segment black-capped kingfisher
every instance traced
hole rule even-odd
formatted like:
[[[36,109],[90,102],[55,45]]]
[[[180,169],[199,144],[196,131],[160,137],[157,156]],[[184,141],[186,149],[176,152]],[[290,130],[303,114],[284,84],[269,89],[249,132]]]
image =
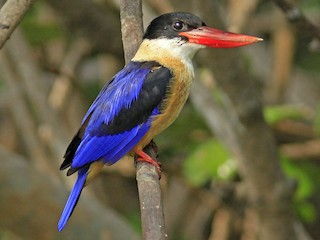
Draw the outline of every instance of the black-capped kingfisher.
[[[154,19],[147,28],[140,46],[132,60],[106,84],[88,110],[82,121],[81,127],[75,135],[67,149],[60,170],[68,169],[67,176],[77,172],[78,177],[65,206],[58,224],[58,230],[61,231],[65,226],[77,203],[83,188],[88,181],[100,171],[104,164],[110,165],[115,163],[125,156],[137,154],[142,161],[146,161],[154,165],[159,169],[158,163],[143,151],[144,147],[150,143],[153,138],[167,128],[178,116],[189,95],[191,85],[194,78],[194,72],[191,60],[196,51],[207,46],[214,48],[228,48],[242,46],[263,40],[256,37],[226,32],[209,27],[198,17],[190,13],[176,12],[162,15]]]

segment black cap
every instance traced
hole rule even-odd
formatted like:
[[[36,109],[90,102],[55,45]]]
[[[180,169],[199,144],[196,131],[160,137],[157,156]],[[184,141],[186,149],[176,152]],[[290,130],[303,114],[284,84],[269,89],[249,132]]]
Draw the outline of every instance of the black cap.
[[[151,22],[146,31],[143,38],[145,39],[149,39],[168,38],[166,39],[176,38],[187,39],[179,35],[179,32],[184,32],[192,30],[202,26],[206,26],[206,24],[198,17],[190,13],[182,12],[174,12],[170,13],[164,14],[156,18]]]

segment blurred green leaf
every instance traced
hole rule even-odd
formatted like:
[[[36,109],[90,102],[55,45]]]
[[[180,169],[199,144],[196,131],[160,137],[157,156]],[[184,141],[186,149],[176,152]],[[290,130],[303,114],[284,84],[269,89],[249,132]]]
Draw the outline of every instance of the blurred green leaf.
[[[187,102],[176,121],[165,131],[156,137],[155,140],[159,148],[161,148],[161,158],[167,159],[174,155],[188,155],[196,147],[201,144],[212,136],[212,135],[201,115],[196,111],[192,105]]]
[[[138,212],[134,211],[136,212],[131,212],[127,214],[126,215],[127,220],[129,221],[131,226],[132,226],[135,231],[141,235],[141,221],[140,212]]]
[[[40,13],[39,15],[40,10],[44,11],[43,9],[42,3],[38,3],[33,5],[31,9],[28,12],[21,23],[20,27],[21,26],[24,34],[30,43],[30,44],[35,45],[40,45],[45,43],[49,40],[51,40],[62,36],[63,34],[62,28],[54,21],[52,19],[48,20],[45,20],[39,17]]]
[[[315,186],[313,181],[309,173],[307,168],[306,170],[306,166],[301,166],[301,165],[287,159],[287,158],[283,157],[282,160],[282,166],[285,172],[288,176],[297,180],[298,182],[298,187],[296,192],[295,193],[295,200],[304,200],[309,197],[311,196],[315,189]]]
[[[274,106],[266,106],[264,109],[264,117],[267,123],[271,125],[285,119],[302,119],[306,118],[308,113],[307,113],[306,109],[300,106],[292,105],[278,105]]]
[[[235,173],[235,166],[233,162],[230,158],[229,154],[225,147],[218,141],[214,139],[207,141],[197,147],[190,155],[186,160],[184,164],[184,173],[187,179],[194,185],[199,186],[209,181],[213,178],[222,179],[230,179]]]
[[[317,215],[317,210],[315,206],[309,202],[305,201],[301,201],[296,203],[295,202],[294,206],[297,212],[300,216],[300,218],[307,222],[311,223],[312,222],[316,219]]]
[[[283,169],[288,176],[298,181],[298,187],[296,191],[294,196],[294,200],[293,204],[297,212],[304,221],[309,222],[314,221],[317,216],[316,208],[313,204],[308,201],[314,195],[317,190],[317,185],[320,180],[318,172],[319,172],[319,168],[312,164],[305,162],[295,162],[286,158],[287,157],[282,157],[281,161]]]
[[[318,0],[304,0],[306,1],[297,2],[299,3],[299,7],[303,8],[305,10],[313,11],[317,11],[320,7],[320,1]]]

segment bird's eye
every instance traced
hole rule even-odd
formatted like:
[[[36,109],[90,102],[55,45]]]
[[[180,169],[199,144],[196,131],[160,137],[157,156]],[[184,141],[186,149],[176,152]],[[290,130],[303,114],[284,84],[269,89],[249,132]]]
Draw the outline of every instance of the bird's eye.
[[[173,29],[177,31],[179,31],[183,29],[184,27],[184,23],[181,21],[177,21],[173,23]]]

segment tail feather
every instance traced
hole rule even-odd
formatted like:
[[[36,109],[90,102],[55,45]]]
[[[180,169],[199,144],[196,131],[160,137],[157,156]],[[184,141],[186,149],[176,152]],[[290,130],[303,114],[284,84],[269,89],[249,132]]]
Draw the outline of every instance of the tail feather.
[[[70,194],[64,209],[61,215],[60,219],[58,223],[58,231],[62,231],[71,215],[75,207],[76,206],[85,183],[86,182],[87,174],[89,167],[85,167],[87,168],[81,169],[78,172],[78,177],[74,186]]]

